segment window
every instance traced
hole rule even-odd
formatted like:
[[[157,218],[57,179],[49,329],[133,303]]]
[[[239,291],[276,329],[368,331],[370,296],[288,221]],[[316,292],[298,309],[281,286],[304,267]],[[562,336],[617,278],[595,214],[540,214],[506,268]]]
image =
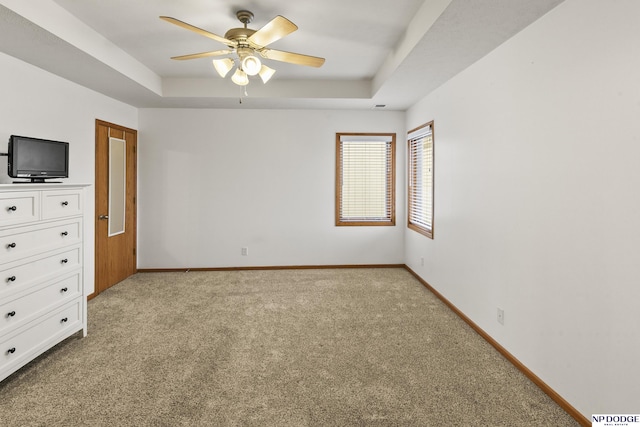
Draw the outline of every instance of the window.
[[[395,134],[338,133],[336,139],[336,226],[360,226],[365,225],[376,226],[395,225]]]
[[[434,167],[434,151],[433,122],[429,122],[409,132],[408,139],[409,160],[408,195],[408,227],[433,239],[433,213],[434,177],[433,173]]]

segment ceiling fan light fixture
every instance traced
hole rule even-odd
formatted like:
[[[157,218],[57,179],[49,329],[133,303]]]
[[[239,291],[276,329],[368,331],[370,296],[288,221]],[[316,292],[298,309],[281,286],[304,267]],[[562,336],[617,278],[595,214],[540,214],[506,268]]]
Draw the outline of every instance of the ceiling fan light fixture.
[[[243,86],[247,85],[249,82],[248,76],[245,72],[238,68],[232,76],[231,79],[236,85]]]
[[[248,75],[252,76],[256,75],[260,72],[262,65],[260,59],[253,55],[248,55],[243,58],[241,65],[243,71]]]
[[[279,61],[292,64],[319,67],[324,64],[325,59],[297,53],[276,50],[266,47],[272,43],[299,29],[296,25],[282,16],[278,15],[257,31],[246,26],[253,20],[253,12],[241,10],[236,13],[238,20],[244,24],[244,28],[230,28],[223,37],[169,16],[159,16],[163,20],[224,44],[228,48],[211,51],[171,57],[171,59],[178,60],[196,59],[214,56],[219,57],[233,53],[237,54],[231,58],[215,59],[212,62],[217,73],[224,79],[235,67],[236,69],[231,78],[234,84],[242,86],[248,85],[250,76],[259,75],[265,85],[277,71],[261,63],[258,55],[265,59]]]
[[[277,71],[263,64],[258,74],[260,74],[259,75],[263,82],[263,84],[266,84],[276,72]]]
[[[224,78],[233,67],[235,65],[233,60],[229,58],[226,58],[222,59],[214,59],[212,62],[216,70],[221,77]]]

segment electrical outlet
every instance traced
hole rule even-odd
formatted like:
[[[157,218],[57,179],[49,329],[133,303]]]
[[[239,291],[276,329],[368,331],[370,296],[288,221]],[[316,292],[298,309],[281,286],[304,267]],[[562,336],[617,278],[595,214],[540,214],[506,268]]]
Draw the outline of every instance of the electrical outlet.
[[[421,266],[424,266],[424,257],[421,257],[420,260]]]
[[[241,255],[244,256],[248,256],[248,247],[242,247],[241,250]]]
[[[500,324],[504,325],[504,310],[497,308],[497,320]]]

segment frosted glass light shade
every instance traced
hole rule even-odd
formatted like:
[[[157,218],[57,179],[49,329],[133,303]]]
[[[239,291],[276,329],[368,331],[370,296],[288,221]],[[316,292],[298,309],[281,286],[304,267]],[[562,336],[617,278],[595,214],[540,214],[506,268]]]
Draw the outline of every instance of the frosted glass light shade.
[[[243,86],[248,85],[249,81],[247,74],[243,71],[239,69],[237,69],[231,78],[232,82],[238,85]]]
[[[267,83],[271,77],[275,74],[276,70],[273,69],[263,64],[259,72],[259,75],[263,82],[263,83]]]
[[[215,59],[212,61],[215,69],[222,78],[224,78],[233,67],[234,66],[234,62],[232,59],[228,58],[223,58],[225,59]]]
[[[254,76],[254,75],[258,74],[261,69],[262,64],[260,60],[256,56],[250,55],[245,57],[242,61],[242,70],[248,75]]]

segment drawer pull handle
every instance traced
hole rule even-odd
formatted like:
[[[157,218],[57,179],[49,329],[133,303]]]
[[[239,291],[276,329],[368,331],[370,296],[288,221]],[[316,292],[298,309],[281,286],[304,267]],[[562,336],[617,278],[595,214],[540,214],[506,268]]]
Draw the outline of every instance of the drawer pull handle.
[[[14,248],[16,247],[16,243],[15,242],[11,242],[13,243],[7,244],[7,248],[10,249],[10,248]]]
[[[61,262],[63,264],[64,264],[68,263],[68,259],[64,258],[66,259],[62,259]]]
[[[16,280],[16,276],[11,276],[7,278],[6,281],[9,282],[14,282]]]
[[[65,287],[61,289],[61,292],[64,293],[68,291],[68,289],[69,288]]]
[[[68,205],[68,201],[65,201],[61,202],[62,207],[63,206],[67,206]]]
[[[15,311],[10,311],[12,312],[7,313],[7,317],[14,317],[16,313]]]
[[[13,347],[7,350],[7,354],[11,354],[15,353],[16,349],[17,348]]]
[[[18,208],[14,205],[15,206],[11,206],[7,208],[7,211],[16,211],[17,209]]]
[[[68,321],[68,318],[66,317],[61,319],[61,323],[64,323]]]
[[[61,236],[63,236],[63,237],[68,235],[68,232],[66,231],[62,232],[61,231]]]

